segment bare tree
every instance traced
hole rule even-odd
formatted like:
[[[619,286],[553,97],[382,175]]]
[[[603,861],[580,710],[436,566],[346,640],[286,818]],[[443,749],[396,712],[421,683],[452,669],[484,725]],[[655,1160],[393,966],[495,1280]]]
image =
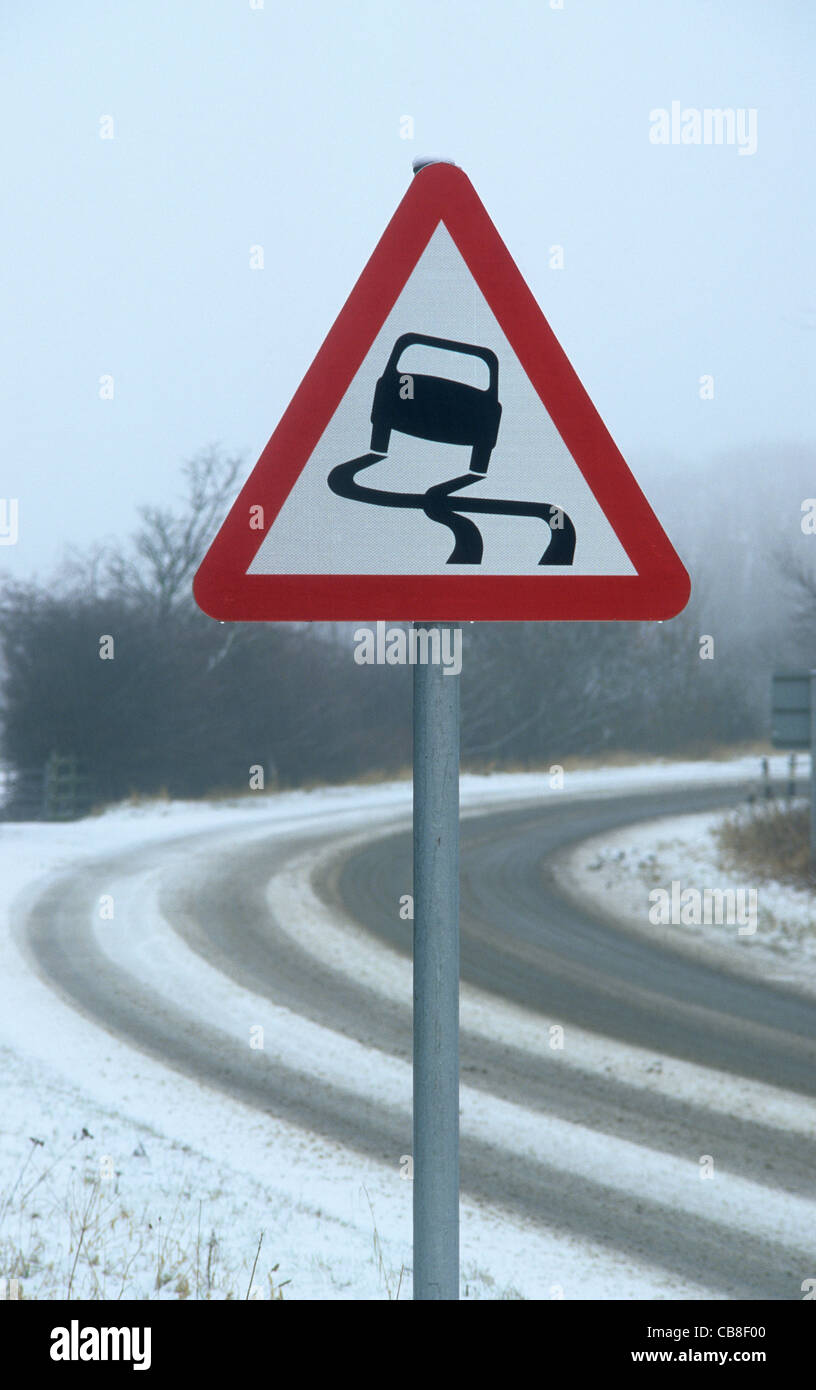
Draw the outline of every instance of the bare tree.
[[[811,551],[800,544],[786,549],[778,549],[775,555],[775,563],[784,588],[791,597],[790,619],[790,647],[807,663],[816,664],[816,562]]]
[[[181,466],[185,485],[185,496],[180,508],[144,506],[139,509],[141,525],[133,537],[131,554],[108,552],[105,561],[105,580],[110,589],[127,599],[153,607],[157,617],[164,617],[179,605],[190,600],[192,578],[233,496],[243,460],[240,455],[225,455],[218,446],[212,445],[200,451]]]

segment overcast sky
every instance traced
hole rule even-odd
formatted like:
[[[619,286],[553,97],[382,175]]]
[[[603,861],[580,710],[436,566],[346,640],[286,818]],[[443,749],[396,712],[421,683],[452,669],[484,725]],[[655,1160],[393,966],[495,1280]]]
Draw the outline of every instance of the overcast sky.
[[[465,169],[624,455],[649,494],[689,466],[717,473],[743,449],[812,444],[816,290],[813,281],[813,95],[815,7],[801,0],[563,0],[563,10],[536,3],[279,3],[242,0],[5,1],[0,19],[3,165],[2,261],[4,446],[0,498],[19,498],[19,543],[0,547],[0,575],[51,572],[65,549],[128,534],[140,503],[172,500],[181,459],[214,440],[255,462],[411,179],[411,159],[424,152],[448,155]],[[756,152],[740,153],[739,145],[655,144],[650,113],[675,101],[685,108],[755,111]],[[700,400],[699,378],[714,377],[714,400]],[[264,270],[250,269],[250,247],[263,246]],[[100,399],[100,377],[114,377],[114,399]],[[564,269],[548,267],[553,245],[563,246]]]

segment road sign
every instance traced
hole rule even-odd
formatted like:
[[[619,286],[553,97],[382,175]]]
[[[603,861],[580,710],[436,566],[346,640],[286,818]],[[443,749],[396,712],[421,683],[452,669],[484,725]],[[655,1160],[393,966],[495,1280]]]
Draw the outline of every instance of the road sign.
[[[674,616],[687,602],[690,586],[685,569],[598,415],[466,175],[450,163],[431,163],[419,170],[197,573],[193,591],[203,611],[220,620],[371,619],[662,619]]]
[[[810,789],[811,800],[810,817],[810,861],[812,870],[816,873],[816,670],[776,672],[772,677],[772,741],[774,746],[789,749],[810,749],[811,756]]]
[[[774,673],[772,679],[772,742],[774,746],[786,749],[802,749],[811,747],[811,671],[789,671]]]

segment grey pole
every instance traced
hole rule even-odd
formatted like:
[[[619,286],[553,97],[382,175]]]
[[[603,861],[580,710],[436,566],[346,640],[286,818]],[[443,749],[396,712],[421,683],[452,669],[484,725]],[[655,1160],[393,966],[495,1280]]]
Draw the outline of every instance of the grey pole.
[[[421,664],[414,664],[413,753],[414,925],[413,1166],[414,1300],[456,1300],[459,1296],[459,692],[459,676],[447,672],[441,662]],[[456,632],[459,624],[414,624],[416,631],[439,632],[440,650],[444,631]]]
[[[816,871],[816,669],[810,672],[810,746],[811,766],[810,779],[811,801],[810,826],[810,862],[812,871]]]

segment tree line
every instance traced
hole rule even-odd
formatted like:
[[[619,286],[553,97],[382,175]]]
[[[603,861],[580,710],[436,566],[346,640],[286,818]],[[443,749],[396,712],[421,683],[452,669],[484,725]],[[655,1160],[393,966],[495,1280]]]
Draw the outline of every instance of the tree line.
[[[196,455],[183,468],[184,498],[176,508],[144,508],[135,534],[122,550],[100,550],[66,563],[57,583],[7,583],[0,593],[0,654],[2,660],[0,757],[13,774],[44,767],[53,756],[73,758],[89,777],[96,802],[115,801],[135,793],[193,797],[247,789],[252,768],[263,768],[264,786],[300,786],[399,772],[411,757],[411,670],[354,661],[354,624],[219,624],[200,613],[191,597],[191,578],[235,491],[241,461],[210,448]],[[714,747],[768,737],[766,688],[776,651],[757,661],[755,629],[713,620],[716,603],[703,574],[685,613],[667,623],[477,623],[464,625],[462,685],[463,763],[473,768],[545,766],[571,756],[627,750],[643,755],[704,754]],[[799,562],[801,573],[790,575],[799,600],[790,617],[810,609],[815,573]]]

